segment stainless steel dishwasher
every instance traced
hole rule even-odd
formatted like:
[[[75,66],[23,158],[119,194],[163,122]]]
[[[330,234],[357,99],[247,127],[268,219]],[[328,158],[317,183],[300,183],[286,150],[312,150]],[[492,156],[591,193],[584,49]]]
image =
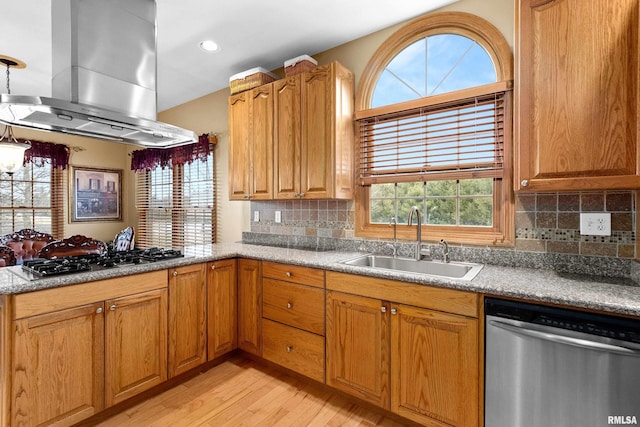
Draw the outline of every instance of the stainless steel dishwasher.
[[[600,427],[619,424],[640,424],[640,321],[525,303],[485,298],[485,427]]]

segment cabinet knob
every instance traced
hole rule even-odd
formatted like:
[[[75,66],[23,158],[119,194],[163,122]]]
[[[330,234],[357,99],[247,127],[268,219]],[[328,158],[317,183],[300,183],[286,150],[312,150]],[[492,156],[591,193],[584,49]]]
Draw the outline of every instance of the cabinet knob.
[[[397,309],[395,308],[391,308],[391,314],[393,315],[397,314]]]
[[[305,193],[303,192],[301,192],[300,195],[301,198],[305,196]]]
[[[288,277],[291,277],[292,276],[291,272],[288,271],[284,274]]]
[[[287,302],[287,308],[290,309],[294,306],[293,305],[291,302]]]
[[[249,195],[244,195],[243,198],[248,200],[248,198],[249,200],[251,196]]]
[[[215,270],[216,266],[215,265],[211,265],[211,270]]]
[[[286,346],[286,352],[289,353],[292,351],[293,347],[291,346]]]
[[[99,314],[103,312],[103,308],[102,307],[98,307],[96,310],[96,314]]]
[[[386,313],[387,312],[387,308],[385,306],[381,306],[381,311],[382,313]]]
[[[529,181],[527,180],[523,180],[522,179],[521,184],[523,187],[527,187],[529,185]]]
[[[112,305],[108,308],[112,311],[114,311],[116,309],[116,305],[114,304]]]
[[[178,273],[177,271],[173,271],[172,275],[175,277],[179,274]]]
[[[298,197],[300,195],[296,192],[294,192],[293,195],[294,197]]]

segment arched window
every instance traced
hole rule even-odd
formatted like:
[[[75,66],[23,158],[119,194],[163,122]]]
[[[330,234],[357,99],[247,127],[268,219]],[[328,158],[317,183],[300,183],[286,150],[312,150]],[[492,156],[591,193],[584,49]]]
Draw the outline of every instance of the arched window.
[[[376,52],[365,69],[357,92],[356,115],[359,132],[359,179],[362,186],[357,198],[357,234],[363,236],[390,237],[389,222],[406,223],[411,206],[417,206],[422,213],[424,240],[444,239],[460,243],[513,244],[513,199],[511,187],[512,54],[504,38],[495,27],[477,16],[458,12],[430,14],[411,22],[391,36]],[[398,226],[398,234],[404,238],[416,238],[412,229]]]

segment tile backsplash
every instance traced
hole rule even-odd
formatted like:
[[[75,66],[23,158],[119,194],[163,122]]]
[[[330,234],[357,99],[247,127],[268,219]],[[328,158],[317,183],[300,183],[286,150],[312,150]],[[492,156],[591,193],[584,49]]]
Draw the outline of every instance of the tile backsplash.
[[[575,254],[624,258],[633,258],[635,254],[635,217],[636,213],[634,192],[628,191],[607,191],[605,192],[556,193],[521,194],[516,196],[516,212],[515,216],[516,236],[516,250],[523,251]],[[580,236],[580,214],[589,212],[611,212],[612,236]]]
[[[621,258],[633,258],[635,254],[635,223],[636,207],[634,191],[601,191],[597,192],[556,193],[526,193],[516,195],[515,230],[516,236],[515,251],[582,255]],[[286,201],[251,201],[251,212],[259,211],[260,221],[251,223],[251,233],[267,234],[282,238],[288,236],[309,242],[320,239],[339,239],[358,240],[354,234],[355,206],[354,201],[334,200],[290,200]],[[580,212],[611,212],[612,236],[580,236]],[[280,211],[281,223],[275,223],[276,211]]]

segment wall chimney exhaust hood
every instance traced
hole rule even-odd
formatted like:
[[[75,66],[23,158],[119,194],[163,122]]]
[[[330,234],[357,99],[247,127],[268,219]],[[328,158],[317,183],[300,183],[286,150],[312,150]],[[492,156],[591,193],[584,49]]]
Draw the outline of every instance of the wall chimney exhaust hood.
[[[194,132],[156,121],[156,0],[53,0],[52,5],[52,54],[53,60],[52,97],[0,94],[0,122],[17,126],[104,139],[152,148],[166,148],[198,141]]]

